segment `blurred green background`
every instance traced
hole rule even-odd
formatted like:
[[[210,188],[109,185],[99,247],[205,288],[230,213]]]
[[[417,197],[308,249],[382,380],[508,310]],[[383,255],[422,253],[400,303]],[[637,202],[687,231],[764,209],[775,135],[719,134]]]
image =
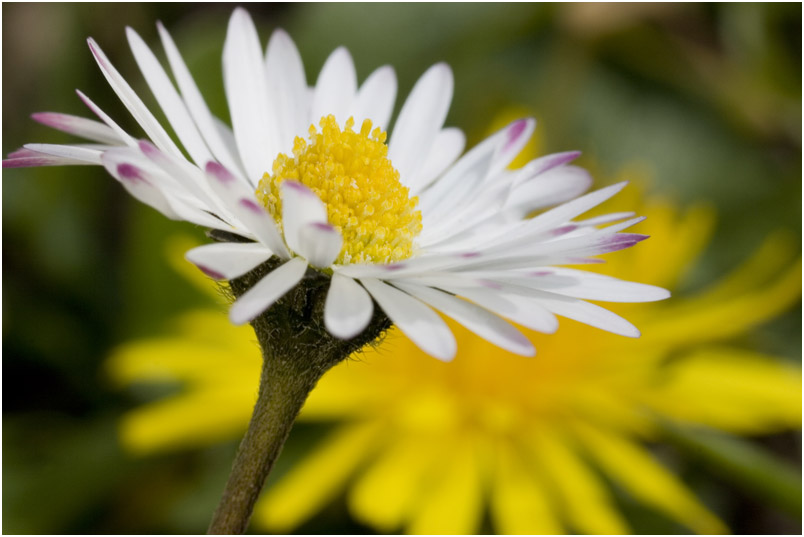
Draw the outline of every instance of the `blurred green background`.
[[[472,144],[483,135],[495,114],[514,104],[535,113],[547,152],[582,149],[581,163],[607,178],[634,161],[651,169],[655,178],[652,190],[672,196],[683,204],[705,201],[718,208],[717,233],[689,285],[703,285],[746,258],[767,234],[780,228],[801,235],[801,4],[566,4],[261,4],[248,6],[264,43],[275,26],[287,29],[301,50],[310,83],[333,48],[344,44],[352,52],[361,81],[380,64],[394,65],[403,97],[428,65],[446,60],[455,72],[456,88],[448,123],[463,128]],[[202,232],[188,224],[172,222],[131,198],[98,167],[65,167],[3,171],[3,532],[8,533],[146,533],[203,532],[225,481],[236,443],[140,459],[129,457],[118,445],[116,426],[119,415],[153,393],[120,392],[105,378],[101,365],[115,344],[156,333],[176,314],[206,300],[167,265],[164,240],[179,231],[202,238]],[[154,104],[127,47],[124,28],[132,25],[162,58],[154,21],[161,20],[171,32],[215,115],[227,118],[219,60],[231,5],[203,4],[3,4],[3,155],[28,142],[67,143],[71,138],[30,121],[32,111],[57,111],[90,117],[73,90],[80,88],[131,133],[139,131],[96,67],[84,40],[92,35],[146,103]],[[724,497],[722,515],[736,533],[801,533],[801,520],[744,490],[727,486],[714,477],[703,486],[716,487]],[[751,334],[750,345],[797,362],[801,359],[801,307]],[[306,532],[365,532],[336,505],[302,529]],[[759,439],[779,457],[800,467],[801,435],[794,433]],[[320,432],[310,425],[296,427],[285,459]]]

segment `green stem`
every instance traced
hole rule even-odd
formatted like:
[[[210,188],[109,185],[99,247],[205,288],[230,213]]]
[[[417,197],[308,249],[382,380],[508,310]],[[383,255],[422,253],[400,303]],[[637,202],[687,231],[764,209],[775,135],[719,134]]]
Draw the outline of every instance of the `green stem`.
[[[263,365],[258,396],[247,432],[241,443],[220,503],[214,514],[208,534],[237,534],[245,532],[252,510],[266,479],[278,457],[295,419],[311,390],[326,371],[365,346],[375,343],[391,325],[390,321],[375,303],[371,321],[363,332],[351,340],[340,340],[327,333],[323,320],[324,308],[329,281],[328,276],[309,268],[307,273],[299,284],[251,323],[262,350]],[[281,263],[279,259],[273,258],[245,276],[229,282],[229,290],[235,299],[241,296]]]
[[[258,397],[248,429],[241,443],[220,503],[214,514],[208,534],[241,534],[245,532],[255,503],[266,479],[281,451],[295,419],[308,395],[318,380],[321,372],[311,369],[301,373],[294,368],[295,362],[266,357],[263,366]]]

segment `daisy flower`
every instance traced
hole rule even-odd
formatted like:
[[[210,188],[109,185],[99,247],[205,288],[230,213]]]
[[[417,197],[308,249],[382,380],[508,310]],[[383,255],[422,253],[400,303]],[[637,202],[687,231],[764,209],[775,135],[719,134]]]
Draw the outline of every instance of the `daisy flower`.
[[[619,306],[618,313],[631,315],[649,330],[641,340],[621,338],[571,322],[553,337],[525,329],[526,336],[540,349],[537,359],[525,359],[498,349],[451,321],[461,345],[455,363],[446,365],[431,359],[393,329],[383,345],[334,368],[319,382],[299,416],[303,422],[327,425],[312,447],[291,442],[300,460],[271,486],[255,506],[254,527],[278,533],[309,529],[304,523],[343,497],[353,519],[379,532],[422,534],[475,534],[489,531],[481,520],[487,511],[492,530],[499,534],[626,533],[637,529],[621,506],[636,503],[692,531],[706,534],[727,531],[719,516],[728,514],[729,503],[697,498],[679,469],[656,456],[650,445],[666,445],[676,430],[689,439],[763,435],[801,429],[801,369],[796,363],[740,346],[749,332],[795,306],[801,295],[801,265],[792,243],[775,234],[729,275],[673,300],[640,307]],[[244,430],[254,398],[261,358],[247,330],[230,324],[216,307],[185,312],[164,336],[131,341],[117,348],[106,369],[117,384],[179,383],[183,390],[133,408],[121,421],[121,443],[139,456],[231,440]],[[715,223],[712,212],[700,206],[683,211],[665,199],[639,200],[637,187],[623,203],[648,215],[651,235],[678,241],[653,241],[624,253],[604,268],[608,274],[626,278],[637,277],[672,290],[682,286],[707,243]],[[209,283],[181,266],[178,246],[170,258],[199,288],[216,296]],[[711,448],[697,443],[697,456]],[[771,496],[758,483],[756,495]],[[716,474],[718,464],[706,461]],[[733,477],[734,465],[723,471]]]
[[[536,123],[530,118],[515,121],[462,155],[466,139],[459,129],[444,126],[453,91],[453,76],[447,64],[436,64],[421,76],[402,106],[388,137],[397,84],[392,67],[379,67],[358,87],[353,60],[344,48],[335,49],[310,88],[298,50],[285,32],[275,30],[263,55],[255,26],[246,11],[237,7],[230,19],[223,52],[223,76],[232,124],[230,128],[211,113],[168,32],[159,24],[159,32],[174,81],[135,31],[126,29],[135,60],[178,140],[171,137],[91,38],[88,45],[106,80],[148,137],[134,138],[79,90],[79,96],[100,121],[53,113],[34,114],[35,120],[92,142],[75,145],[29,144],[4,160],[4,167],[80,164],[101,165],[135,197],[170,218],[211,228],[218,242],[190,250],[186,257],[212,278],[237,282],[230,318],[235,325],[253,321],[306,279],[325,279],[327,288],[322,320],[328,332],[344,341],[363,333],[380,309],[422,351],[446,361],[456,354],[456,339],[440,312],[499,347],[523,355],[534,355],[534,344],[508,321],[545,333],[557,331],[556,314],[621,335],[636,337],[640,334],[630,322],[586,300],[639,303],[667,298],[665,289],[611,278],[564,266],[601,262],[596,256],[632,246],[647,236],[623,231],[642,220],[628,211],[579,220],[581,215],[622,190],[624,182],[583,195],[592,183],[588,172],[569,163],[580,154],[573,151],[537,158],[515,172],[506,169],[530,137]]]

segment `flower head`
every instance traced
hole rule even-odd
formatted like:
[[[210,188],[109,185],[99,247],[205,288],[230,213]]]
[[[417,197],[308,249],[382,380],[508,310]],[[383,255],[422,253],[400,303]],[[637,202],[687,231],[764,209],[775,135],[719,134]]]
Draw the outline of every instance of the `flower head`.
[[[686,430],[700,428],[742,435],[765,434],[801,426],[801,369],[771,356],[739,348],[728,341],[782,312],[801,297],[801,266],[784,240],[775,235],[731,275],[698,292],[630,312],[649,330],[640,340],[622,339],[572,322],[555,336],[524,332],[540,350],[536,359],[523,359],[500,350],[451,322],[461,344],[456,362],[447,366],[431,359],[394,331],[383,345],[331,370],[313,391],[300,419],[330,424],[332,431],[268,492],[256,507],[254,523],[277,532],[291,531],[334,498],[344,494],[354,518],[380,531],[419,533],[477,533],[486,506],[497,533],[624,533],[630,528],[602,474],[638,502],[695,531],[706,534],[725,531],[723,523],[644,444],[664,440],[667,424]],[[124,444],[140,454],[234,438],[247,422],[259,368],[259,354],[241,328],[228,325],[219,313],[198,310],[184,315],[176,331],[163,339],[135,341],[121,347],[109,363],[109,370],[119,382],[179,380],[186,388],[180,395],[146,404],[127,415],[121,429]],[[628,252],[608,269],[617,276],[632,277],[635,273],[654,284],[676,288],[705,245],[713,223],[712,212],[701,207],[682,212],[665,201],[630,201],[649,215],[653,236],[680,238],[668,248],[658,241]]]
[[[64,164],[101,164],[135,197],[169,217],[222,231],[239,238],[189,250],[186,257],[213,279],[236,280],[274,259],[267,274],[238,297],[229,313],[235,325],[252,321],[297,285],[311,269],[330,278],[323,316],[328,333],[345,340],[357,336],[370,324],[376,304],[420,349],[443,360],[454,357],[457,340],[436,310],[506,350],[529,356],[535,352],[532,342],[503,318],[544,333],[555,332],[559,315],[625,336],[638,337],[639,331],[625,319],[586,301],[641,302],[667,298],[662,288],[621,281],[557,265],[585,265],[601,261],[595,256],[633,246],[647,236],[622,232],[642,219],[629,212],[577,220],[581,215],[619,192],[624,183],[583,195],[592,182],[586,171],[569,164],[579,153],[569,152],[537,158],[516,172],[506,169],[534,131],[533,119],[515,120],[462,156],[465,138],[457,128],[443,127],[453,92],[453,76],[447,64],[436,64],[422,75],[401,108],[390,135],[386,135],[396,95],[396,78],[390,66],[377,69],[359,87],[350,53],[340,47],[327,59],[313,88],[308,87],[301,58],[291,39],[281,29],[274,32],[263,55],[254,23],[244,9],[237,8],[231,17],[223,53],[223,75],[232,123],[231,128],[212,115],[173,41],[161,24],[158,29],[178,90],[158,60],[133,29],[126,30],[135,60],[179,141],[174,141],[91,38],[88,44],[104,76],[149,139],[135,140],[80,91],[79,96],[102,122],[58,114],[35,114],[37,121],[98,143],[91,145],[30,144],[4,161],[6,167]],[[533,218],[525,217],[557,204]]]

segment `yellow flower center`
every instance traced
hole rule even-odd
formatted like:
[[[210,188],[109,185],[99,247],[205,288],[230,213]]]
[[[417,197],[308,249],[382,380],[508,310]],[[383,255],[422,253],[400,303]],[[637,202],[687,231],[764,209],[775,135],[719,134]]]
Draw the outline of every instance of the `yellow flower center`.
[[[280,153],[273,164],[272,173],[263,175],[257,190],[257,197],[273,216],[277,222],[281,222],[281,199],[278,186],[285,180],[295,180],[305,185],[316,193],[326,206],[328,221],[343,235],[343,247],[336,261],[341,264],[354,263],[391,263],[409,258],[414,253],[414,241],[422,229],[421,212],[415,209],[419,198],[410,196],[408,189],[399,182],[399,174],[387,157],[386,134],[379,128],[372,129],[371,120],[365,120],[359,132],[353,132],[354,119],[349,117],[344,129],[340,129],[333,115],[320,119],[320,133],[313,124],[309,127],[310,142],[296,136],[292,158]]]

